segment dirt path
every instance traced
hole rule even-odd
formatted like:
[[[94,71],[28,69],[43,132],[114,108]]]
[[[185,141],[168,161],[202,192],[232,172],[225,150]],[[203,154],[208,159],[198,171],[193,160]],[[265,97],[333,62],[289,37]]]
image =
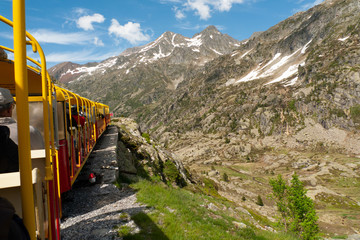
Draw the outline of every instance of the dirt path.
[[[62,239],[76,240],[99,239],[122,239],[117,236],[116,226],[122,225],[121,214],[126,213],[130,215],[136,214],[145,208],[136,202],[136,196],[134,191],[130,189],[120,190],[113,184],[116,178],[117,165],[116,158],[116,149],[118,134],[116,126],[110,126],[103,135],[101,139],[98,143],[74,185],[72,190],[66,193],[63,198],[63,219],[61,225],[61,231]],[[88,176],[91,172],[95,173],[97,179],[95,184],[88,183]]]

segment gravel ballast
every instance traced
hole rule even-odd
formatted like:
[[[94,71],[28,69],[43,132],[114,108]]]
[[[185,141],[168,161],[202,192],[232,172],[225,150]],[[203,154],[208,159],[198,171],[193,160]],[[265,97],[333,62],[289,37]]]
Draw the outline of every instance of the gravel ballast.
[[[74,185],[72,190],[63,195],[62,209],[63,215],[61,223],[61,239],[81,240],[94,239],[121,239],[117,233],[117,228],[124,223],[120,216],[125,213],[131,216],[145,209],[145,207],[136,202],[136,194],[132,189],[128,188],[120,190],[113,184],[116,180],[117,172],[116,145],[117,147],[118,132],[116,126],[109,126],[97,144],[88,161],[85,165]],[[92,184],[88,181],[88,177],[91,172],[96,174],[96,182]]]

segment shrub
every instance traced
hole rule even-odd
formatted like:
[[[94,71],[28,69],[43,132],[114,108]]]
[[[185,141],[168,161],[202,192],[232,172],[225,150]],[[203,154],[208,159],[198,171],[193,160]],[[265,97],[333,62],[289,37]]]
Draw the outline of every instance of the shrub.
[[[295,106],[296,100],[295,99],[291,100],[288,104],[288,108],[292,111],[296,112],[297,108],[296,110],[296,104]]]
[[[360,105],[358,104],[359,105],[355,105],[350,108],[350,112],[352,120],[355,122],[360,122]]]
[[[164,164],[164,173],[167,178],[169,182],[176,183],[180,180],[181,177],[179,172],[175,165],[171,160],[166,160]]]
[[[146,139],[144,140],[148,141],[146,142],[150,144],[150,135],[147,133],[142,133],[142,137]]]
[[[260,206],[264,206],[264,204],[262,199],[260,195],[258,195],[256,204]]]
[[[227,174],[225,172],[223,175],[223,179],[225,182],[229,182],[229,178]]]

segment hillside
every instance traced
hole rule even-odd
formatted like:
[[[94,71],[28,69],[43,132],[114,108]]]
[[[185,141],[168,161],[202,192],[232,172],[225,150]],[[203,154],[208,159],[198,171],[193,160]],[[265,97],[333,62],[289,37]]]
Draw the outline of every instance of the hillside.
[[[355,0],[327,0],[307,11],[298,13],[263,32],[257,33],[247,40],[239,42],[211,27],[189,39],[170,32],[165,33],[152,43],[126,51],[121,55],[90,67],[77,66],[74,71],[85,73],[73,78],[66,86],[90,98],[108,103],[116,115],[132,117],[139,123],[143,132],[147,132],[175,154],[193,174],[208,176],[218,184],[222,195],[235,202],[242,203],[242,198],[252,200],[243,202],[247,207],[259,210],[271,219],[274,215],[274,206],[270,200],[265,200],[269,190],[268,180],[278,174],[288,177],[295,171],[299,174],[309,190],[308,194],[314,199],[320,219],[319,223],[322,231],[335,235],[346,235],[360,232],[359,226],[360,218],[360,170],[360,44],[359,40],[360,18],[359,2]],[[254,203],[259,194],[263,197],[265,206],[260,209]],[[221,181],[225,172],[229,176],[230,182]]]

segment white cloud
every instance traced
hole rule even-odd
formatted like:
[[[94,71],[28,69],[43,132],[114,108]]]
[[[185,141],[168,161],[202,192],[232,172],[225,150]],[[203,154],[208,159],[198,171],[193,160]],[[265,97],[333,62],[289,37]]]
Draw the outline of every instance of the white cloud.
[[[233,4],[240,4],[244,3],[244,0],[222,0],[220,1],[215,1],[216,5],[215,4],[215,8],[221,12],[225,11],[229,11],[232,7]]]
[[[212,13],[217,11],[220,12],[228,11],[232,8],[233,4],[240,4],[244,3],[245,0],[187,0],[182,3],[183,8],[184,9],[180,10],[176,8],[175,12],[175,16],[177,19],[181,19],[185,18],[184,10],[185,11],[194,11],[196,15],[197,15],[203,20],[207,20],[212,17],[211,16]],[[178,1],[164,0],[161,1],[165,2],[163,1],[170,3],[178,3]]]
[[[81,50],[83,51],[73,52],[51,53],[46,55],[47,62],[56,63],[69,61],[74,62],[80,62],[99,61],[103,61],[103,60],[108,58],[114,56],[114,52],[112,49],[112,51],[108,53],[100,54],[91,50]]]
[[[175,15],[176,19],[180,20],[185,18],[186,17],[183,11],[179,9],[176,7],[174,7],[173,10],[175,13]]]
[[[197,15],[203,20],[208,20],[213,12],[219,12],[230,11],[234,4],[242,4],[246,1],[251,1],[249,0],[158,0],[163,4],[170,4],[177,5],[173,7],[173,11],[175,12],[175,16],[178,20],[182,20],[186,17],[185,12],[189,11],[193,11]],[[253,1],[255,0],[250,0]]]
[[[86,13],[90,10],[83,8],[76,8],[75,7],[74,12],[80,15],[88,14]]]
[[[211,17],[210,12],[210,7],[207,2],[206,0],[188,0],[188,1],[186,5],[188,7],[192,10],[194,10],[196,14],[200,16],[200,19],[206,20],[210,18]]]
[[[160,0],[160,3],[164,4],[169,3],[181,3],[184,1],[182,0]]]
[[[13,34],[5,32],[0,32],[0,37],[8,39],[12,39],[11,40],[13,39]]]
[[[75,45],[73,44],[81,45],[89,43],[93,37],[88,34],[84,33],[65,33],[55,32],[50,30],[44,29],[37,29],[39,30],[30,31],[35,38],[36,38],[38,42],[43,43],[52,43],[64,45]]]
[[[113,34],[118,37],[125,39],[131,43],[132,44],[137,44],[137,43],[150,40],[150,36],[147,34],[143,33],[143,31],[141,28],[140,24],[138,23],[129,22],[124,25],[120,25],[118,21],[116,19],[112,19],[112,21],[111,25],[108,30],[110,35]]]
[[[104,44],[102,40],[97,37],[95,37],[94,40],[94,44],[97,46],[104,46]]]
[[[293,11],[295,12],[304,11],[313,7],[317,5],[322,3],[325,0],[315,0],[315,1],[310,3],[304,4],[299,8],[301,9],[297,9]],[[301,2],[303,2],[302,0]]]
[[[76,22],[78,27],[85,30],[85,31],[90,30],[94,30],[93,23],[101,23],[105,21],[105,19],[103,15],[96,13],[96,14],[84,16],[80,17]]]
[[[186,23],[182,23],[176,26],[181,29],[188,30],[197,31],[205,29],[208,25],[206,24],[200,25],[198,24],[194,25],[193,23],[189,22],[184,22]]]

